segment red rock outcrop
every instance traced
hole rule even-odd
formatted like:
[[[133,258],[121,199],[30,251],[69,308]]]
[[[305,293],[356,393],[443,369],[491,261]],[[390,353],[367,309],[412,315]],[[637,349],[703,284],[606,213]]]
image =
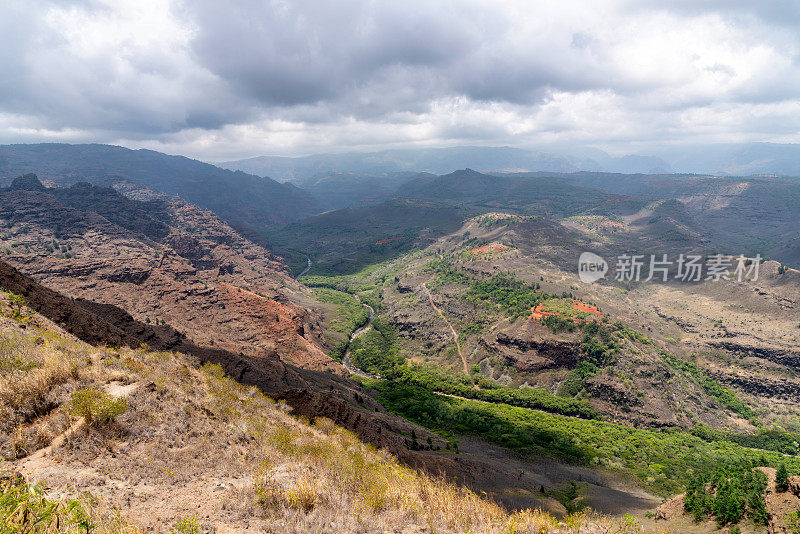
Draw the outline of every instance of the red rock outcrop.
[[[143,201],[131,200],[110,189],[80,184],[68,189],[24,190],[0,192],[0,249],[9,263],[45,285],[65,295],[120,307],[145,324],[169,324],[197,344],[255,357],[274,354],[287,363],[314,370],[323,370],[345,375],[347,371],[323,352],[320,320],[298,302],[310,299],[309,290],[291,278],[280,258],[242,236],[215,215],[178,199]]]

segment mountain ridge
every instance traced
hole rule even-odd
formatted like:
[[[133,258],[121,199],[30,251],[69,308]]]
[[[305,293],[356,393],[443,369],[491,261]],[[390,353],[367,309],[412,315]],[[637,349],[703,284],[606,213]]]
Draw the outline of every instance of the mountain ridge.
[[[227,170],[182,156],[173,156],[146,149],[132,150],[117,146],[97,144],[76,145],[49,143],[36,144],[0,145],[0,182],[10,183],[13,178],[28,173],[37,173],[42,179],[51,180],[61,185],[70,185],[81,180],[101,185],[110,185],[122,179],[172,195],[178,195],[187,201],[216,212],[234,226],[257,230],[273,224],[286,222],[317,213],[323,210],[309,194],[290,184],[281,184],[271,179]]]

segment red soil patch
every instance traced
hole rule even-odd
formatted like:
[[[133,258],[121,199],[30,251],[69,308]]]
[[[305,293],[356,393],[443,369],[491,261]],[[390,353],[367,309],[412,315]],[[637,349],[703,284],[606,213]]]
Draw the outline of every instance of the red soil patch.
[[[577,300],[573,300],[573,308],[579,311],[597,315],[601,315],[598,309],[594,306],[583,303]]]
[[[400,237],[395,237],[397,238],[391,238],[380,240],[376,242],[375,241],[375,245],[381,245],[389,243],[401,239]]]
[[[534,308],[532,308],[529,318],[534,321],[538,322],[543,318],[547,316],[555,316],[559,313],[550,311],[546,308],[544,303],[540,303]],[[586,304],[578,300],[573,299],[573,308],[578,311],[596,315],[601,315],[601,312],[594,306]]]
[[[532,308],[532,312],[529,318],[535,321],[539,321],[546,316],[550,316],[557,315],[555,312],[547,311],[543,303],[539,303],[535,308]]]
[[[492,243],[479,247],[473,248],[470,252],[475,255],[480,255],[493,252],[502,252],[511,248],[502,244],[496,243]]]

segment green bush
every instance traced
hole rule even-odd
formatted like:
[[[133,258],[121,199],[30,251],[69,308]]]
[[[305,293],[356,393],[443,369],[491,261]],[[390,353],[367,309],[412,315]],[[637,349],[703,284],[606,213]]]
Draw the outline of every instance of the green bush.
[[[128,408],[128,404],[125,398],[115,398],[96,386],[91,386],[77,391],[71,396],[69,413],[74,416],[83,417],[88,424],[102,423],[112,421],[125,412]]]
[[[786,492],[789,487],[788,475],[788,471],[785,463],[781,463],[778,468],[776,472],[776,478],[775,482],[777,491],[782,492]]]
[[[196,518],[192,517],[187,517],[179,520],[173,527],[170,531],[170,534],[196,534],[200,531],[200,526],[199,522]]]
[[[633,428],[620,424],[570,417],[493,403],[470,401],[435,395],[418,386],[384,381],[369,384],[379,391],[379,401],[391,411],[431,429],[445,433],[475,435],[524,452],[549,453],[568,461],[590,465],[603,465],[630,472],[655,492],[665,495],[680,492],[694,474],[703,472],[709,465],[747,462],[750,466],[766,463],[777,466],[783,460],[792,471],[800,469],[800,459],[786,458],[778,452],[752,450],[728,441],[709,442],[689,432],[675,429],[648,430]]]
[[[690,478],[687,484],[684,506],[685,510],[693,515],[697,522],[707,517],[714,517],[720,526],[728,524],[734,525],[746,516],[759,524],[766,524],[769,518],[763,496],[767,486],[766,474],[754,469],[754,463],[747,461],[742,461],[735,463],[724,463],[708,469]]]
[[[707,441],[730,441],[749,448],[774,451],[793,456],[800,454],[800,434],[771,429],[769,430],[763,429],[757,434],[740,434],[713,429],[707,425],[701,424],[690,430],[693,434]]]
[[[28,304],[23,296],[13,293],[9,292],[7,295],[8,300],[12,313],[12,318],[19,319],[23,317],[23,308]]]
[[[80,532],[89,533],[94,527],[89,516],[81,504],[75,500],[63,502],[56,502],[46,499],[43,486],[32,486],[24,482],[21,477],[13,479],[0,480],[0,533],[72,532]]]
[[[800,534],[800,509],[786,516],[790,534]]]

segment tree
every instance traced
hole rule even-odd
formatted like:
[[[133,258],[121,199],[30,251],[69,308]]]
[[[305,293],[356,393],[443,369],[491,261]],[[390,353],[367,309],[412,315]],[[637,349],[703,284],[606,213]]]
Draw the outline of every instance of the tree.
[[[12,314],[14,319],[21,317],[22,313],[22,309],[26,304],[26,300],[20,295],[9,293],[9,303],[12,310]]]
[[[777,470],[776,475],[776,487],[777,491],[782,492],[787,491],[789,486],[788,479],[788,472],[785,463],[781,463]]]

